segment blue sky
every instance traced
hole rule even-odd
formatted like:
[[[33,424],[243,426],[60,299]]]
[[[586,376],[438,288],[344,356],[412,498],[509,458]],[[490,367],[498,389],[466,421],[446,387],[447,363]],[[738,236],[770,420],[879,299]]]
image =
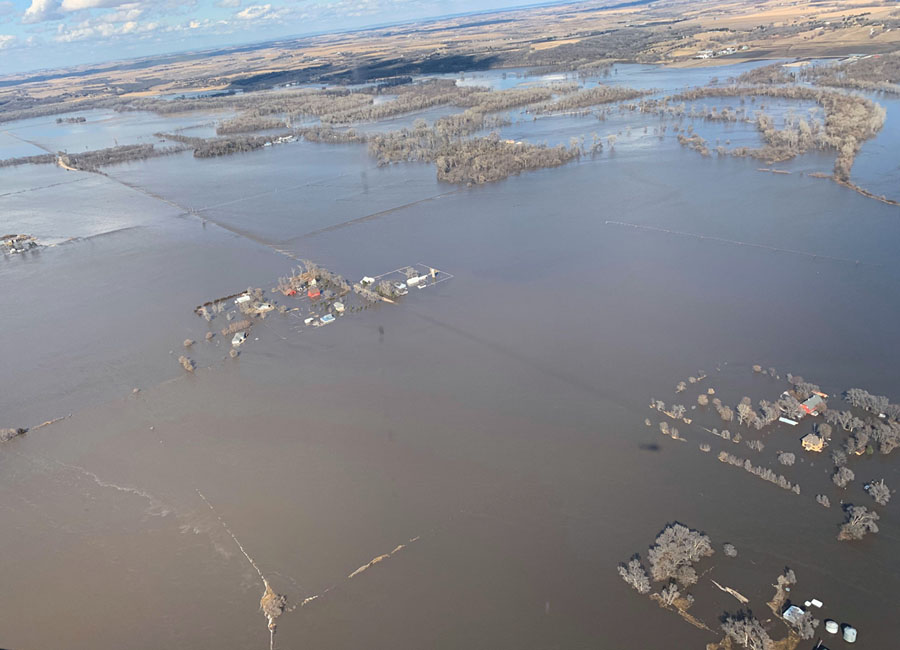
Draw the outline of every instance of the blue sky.
[[[206,48],[322,31],[343,30],[385,23],[419,19],[469,11],[497,9],[539,3],[538,0],[0,0],[0,74],[121,59],[160,53]]]

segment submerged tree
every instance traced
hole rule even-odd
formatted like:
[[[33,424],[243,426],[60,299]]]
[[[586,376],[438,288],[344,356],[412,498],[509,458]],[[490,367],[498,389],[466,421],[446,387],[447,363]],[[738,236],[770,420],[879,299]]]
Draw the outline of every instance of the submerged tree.
[[[805,612],[789,622],[791,626],[801,639],[807,640],[813,638],[816,629],[819,625],[820,621],[814,618],[812,611],[805,611]]]
[[[682,524],[676,523],[665,528],[656,539],[656,544],[648,551],[648,559],[650,563],[651,575],[654,581],[662,581],[675,578],[682,586],[688,586],[696,583],[697,577],[692,565],[704,557],[710,556],[714,553],[709,537],[697,531],[692,530]]]
[[[847,515],[847,520],[842,526],[837,540],[845,541],[862,539],[868,533],[877,533],[879,530],[877,523],[879,517],[877,513],[869,510],[863,506],[856,506],[849,504],[844,508]]]
[[[786,466],[790,466],[794,465],[796,457],[794,453],[788,452],[781,452],[778,456],[778,460],[781,464]]]
[[[636,555],[626,564],[620,564],[618,567],[618,573],[625,582],[641,594],[648,594],[651,588],[650,581],[638,555]]]
[[[728,615],[722,624],[722,628],[728,638],[747,650],[774,650],[774,643],[759,621],[748,612],[740,612],[735,615]]]
[[[889,502],[891,495],[890,489],[885,485],[883,478],[877,482],[871,483],[868,489],[869,493],[878,504],[884,506]]]
[[[832,478],[835,485],[844,489],[855,477],[854,472],[847,467],[841,466],[836,471]]]

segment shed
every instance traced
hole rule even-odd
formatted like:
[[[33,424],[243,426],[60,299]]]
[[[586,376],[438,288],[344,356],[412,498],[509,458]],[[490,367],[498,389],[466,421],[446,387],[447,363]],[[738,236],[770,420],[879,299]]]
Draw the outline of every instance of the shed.
[[[801,444],[804,450],[808,451],[821,452],[824,447],[824,439],[816,434],[810,433],[801,438]]]
[[[784,619],[791,623],[796,623],[800,620],[804,613],[803,609],[795,605],[791,605],[786,609],[785,609],[782,615]]]
[[[779,417],[779,421],[783,423],[787,424],[791,426],[795,426],[799,423],[796,421],[788,418],[781,416],[783,417]]]

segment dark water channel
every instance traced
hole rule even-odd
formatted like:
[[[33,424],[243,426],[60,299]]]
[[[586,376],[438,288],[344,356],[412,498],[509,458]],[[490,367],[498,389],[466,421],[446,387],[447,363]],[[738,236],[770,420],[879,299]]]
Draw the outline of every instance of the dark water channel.
[[[861,649],[892,647],[899,576],[900,498],[879,509],[881,533],[855,545],[836,542],[840,499],[871,505],[860,484],[883,476],[890,486],[900,485],[897,458],[863,458],[846,493],[830,484],[827,458],[800,453],[797,431],[772,431],[760,455],[684,425],[680,444],[643,425],[650,397],[672,401],[675,383],[704,368],[722,400],[735,405],[743,395],[774,400],[786,384],[751,374],[754,362],[802,375],[834,394],[855,385],[899,399],[900,211],[822,179],[756,172],[756,161],[700,156],[635,124],[611,152],[483,187],[463,188],[438,183],[430,165],[374,166],[362,146],[298,143],[210,161],[177,156],[109,168],[109,178],[40,167],[0,172],[1,228],[68,243],[0,261],[0,426],[27,426],[72,412],[71,417],[0,446],[0,573],[0,646],[10,648],[266,648],[260,578],[197,492],[204,495],[289,606],[321,596],[278,619],[277,648],[701,648],[717,639],[627,588],[616,575],[615,565],[646,549],[663,525],[676,520],[709,533],[720,552],[698,568],[713,571],[694,588],[694,614],[714,628],[719,614],[741,606],[708,581],[708,576],[747,595],[757,616],[766,620],[770,585],[786,565],[796,570],[800,593],[826,602],[821,615],[856,625]],[[291,318],[274,314],[254,328],[238,359],[227,359],[227,340],[202,341],[209,325],[190,311],[200,302],[255,286],[269,288],[295,261],[306,257],[353,280],[419,262],[451,272],[454,279],[319,328],[298,328]],[[799,497],[714,460],[720,448],[768,465],[803,486]],[[184,338],[194,338],[198,371],[185,376],[176,361]],[[532,124],[550,134],[553,120],[575,133],[580,119],[546,118]],[[798,465],[780,469],[773,459],[778,449],[798,452]],[[351,579],[352,571],[400,545],[405,547]],[[739,548],[738,559],[722,556],[724,541]],[[817,492],[831,496],[830,511],[814,503]],[[504,137],[528,137],[527,121]]]

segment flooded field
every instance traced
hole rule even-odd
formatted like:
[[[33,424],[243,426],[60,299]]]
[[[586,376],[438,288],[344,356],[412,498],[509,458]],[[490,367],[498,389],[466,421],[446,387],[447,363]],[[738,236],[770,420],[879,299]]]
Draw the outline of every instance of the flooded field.
[[[592,116],[515,117],[500,137],[556,144],[595,131],[616,145],[566,165],[476,187],[440,184],[430,163],[377,166],[363,145],[298,142],[210,160],[183,154],[109,167],[104,176],[37,165],[0,170],[1,230],[28,233],[53,246],[0,259],[0,350],[0,427],[26,427],[72,415],[0,445],[3,539],[0,549],[0,646],[12,648],[266,648],[270,635],[259,605],[266,581],[288,599],[274,638],[277,648],[649,648],[702,648],[719,640],[628,589],[615,566],[646,547],[666,524],[677,521],[707,533],[716,543],[716,579],[748,596],[761,620],[776,576],[790,566],[804,589],[860,630],[859,648],[890,648],[899,575],[900,498],[881,508],[880,532],[852,545],[837,541],[841,498],[861,503],[864,479],[900,486],[900,464],[894,456],[861,458],[855,485],[831,492],[830,510],[759,480],[698,451],[699,436],[682,426],[683,445],[644,425],[650,398],[668,399],[678,381],[702,368],[725,401],[780,393],[784,383],[752,374],[753,363],[805,376],[833,394],[855,385],[900,401],[898,322],[900,315],[900,209],[799,171],[830,170],[834,156],[817,153],[780,166],[793,174],[758,173],[758,160],[702,156],[653,131],[660,119],[613,108],[605,121]],[[419,263],[446,271],[453,278],[314,329],[276,312],[255,324],[235,359],[220,317],[208,323],[192,311],[205,301],[259,287],[269,292],[302,259],[310,259],[354,282]],[[889,110],[883,133],[862,147],[853,181],[896,187],[897,104],[878,98]],[[609,81],[670,91],[740,74],[744,65],[715,70],[665,70],[649,66],[616,66]],[[804,486],[830,482],[828,457],[803,454],[793,434],[779,431],[766,439],[767,452],[797,447],[797,466],[778,469]],[[32,140],[50,148],[109,146],[90,118],[57,138],[34,129]],[[719,615],[740,605],[701,577],[692,614],[716,629]],[[753,125],[695,121],[706,138],[758,143]],[[162,128],[214,129],[195,115],[126,128],[135,141]],[[509,87],[535,78],[497,72],[466,74],[466,82]],[[177,362],[187,338],[198,368],[186,374]],[[723,542],[737,546],[740,563],[723,558]],[[289,309],[308,298],[275,295]]]

